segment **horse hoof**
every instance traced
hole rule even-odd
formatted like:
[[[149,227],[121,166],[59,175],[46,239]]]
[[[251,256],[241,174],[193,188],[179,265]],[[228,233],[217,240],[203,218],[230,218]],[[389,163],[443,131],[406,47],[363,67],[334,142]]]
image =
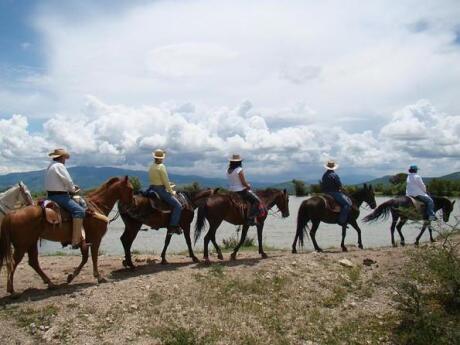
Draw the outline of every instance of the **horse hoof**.
[[[122,265],[126,268],[130,267],[132,266],[128,264],[127,260],[123,260],[122,263]]]
[[[219,260],[224,260],[224,258],[222,254],[220,252],[217,257],[218,257]]]
[[[235,261],[236,259],[236,253],[232,253],[230,257],[230,260]]]
[[[210,262],[209,258],[204,258],[204,263],[207,265],[211,264],[211,260]]]
[[[19,298],[20,298],[21,294],[13,291],[9,296],[10,299],[14,299],[15,300]]]
[[[50,290],[54,290],[58,288],[58,286],[53,283],[49,283],[48,285],[48,289]]]
[[[414,246],[418,247],[419,246],[419,242],[415,242],[414,245]]]
[[[405,242],[400,242],[400,245],[404,247],[405,246]]]
[[[432,242],[430,243],[435,243],[437,241],[433,239],[429,240]]]
[[[67,277],[67,280],[66,280],[68,284],[70,284],[74,278],[73,274],[69,274]]]
[[[99,277],[98,279],[97,277],[97,282],[98,284],[107,283],[108,281],[107,279],[103,277]]]
[[[397,244],[393,243],[392,242],[392,247],[395,248],[397,247]],[[402,244],[401,243],[401,245],[402,245]]]
[[[268,258],[268,255],[267,254],[263,252],[262,254],[261,252],[261,257],[264,259]]]
[[[348,250],[344,245],[342,248],[343,253],[344,252],[348,252]]]
[[[291,252],[293,254],[297,254],[297,251],[294,247]]]
[[[197,257],[193,256],[192,259],[193,262],[196,263],[200,263],[200,261]]]
[[[162,265],[166,265],[170,263],[166,260],[166,259],[162,259],[160,263]]]
[[[357,246],[361,249],[363,249],[363,245],[361,244],[360,244]]]
[[[322,249],[318,247],[319,248],[314,249],[317,250],[315,251],[321,253],[324,251]]]

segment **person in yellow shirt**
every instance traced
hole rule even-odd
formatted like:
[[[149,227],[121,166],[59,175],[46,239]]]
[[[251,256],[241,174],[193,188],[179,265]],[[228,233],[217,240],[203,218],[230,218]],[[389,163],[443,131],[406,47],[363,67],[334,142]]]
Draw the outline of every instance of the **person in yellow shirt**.
[[[182,206],[175,196],[175,192],[171,186],[166,168],[163,162],[166,156],[165,151],[158,149],[153,152],[154,162],[150,167],[148,172],[149,174],[149,181],[150,185],[147,194],[149,191],[153,191],[157,193],[164,202],[168,203],[173,208],[168,229],[169,231],[177,234],[181,234],[182,230],[179,224],[182,210]]]

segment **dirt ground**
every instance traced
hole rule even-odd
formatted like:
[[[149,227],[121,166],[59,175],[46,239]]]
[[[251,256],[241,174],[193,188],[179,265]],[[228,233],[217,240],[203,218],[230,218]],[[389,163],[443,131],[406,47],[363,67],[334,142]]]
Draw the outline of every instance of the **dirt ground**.
[[[394,284],[407,257],[407,252],[415,248],[389,248],[360,250],[350,246],[348,254],[332,249],[324,253],[304,252],[296,255],[286,251],[270,251],[268,259],[261,259],[255,250],[241,251],[236,261],[229,261],[229,253],[221,263],[215,256],[211,265],[195,264],[185,256],[169,256],[169,264],[160,266],[158,257],[147,255],[135,255],[136,270],[123,269],[121,257],[99,256],[100,270],[109,282],[97,284],[92,276],[90,261],[71,285],[65,284],[66,276],[79,261],[79,256],[40,256],[41,267],[59,287],[49,291],[25,260],[18,267],[15,279],[15,290],[22,293],[18,299],[11,299],[6,293],[5,269],[2,270],[0,286],[0,338],[2,344],[302,344],[391,344],[391,329],[395,326]],[[352,267],[345,266],[349,262],[339,263],[342,259],[350,260]]]

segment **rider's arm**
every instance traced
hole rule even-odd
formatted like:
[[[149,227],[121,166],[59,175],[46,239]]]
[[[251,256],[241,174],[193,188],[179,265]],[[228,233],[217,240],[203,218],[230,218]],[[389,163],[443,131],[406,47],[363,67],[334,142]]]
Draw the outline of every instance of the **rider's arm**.
[[[167,171],[165,166],[163,165],[162,165],[159,171],[160,171],[160,176],[162,183],[166,189],[169,193],[174,194],[174,192],[171,187]]]
[[[63,164],[56,164],[55,169],[56,175],[60,178],[64,185],[67,191],[72,193],[75,192],[75,187],[73,182],[67,170]]]
[[[241,170],[238,174],[240,178],[240,180],[243,186],[249,189],[250,189],[251,186],[250,185],[246,180],[245,177],[243,170]]]
[[[418,186],[426,193],[426,186],[423,181],[421,177],[420,176],[416,176],[415,181]]]

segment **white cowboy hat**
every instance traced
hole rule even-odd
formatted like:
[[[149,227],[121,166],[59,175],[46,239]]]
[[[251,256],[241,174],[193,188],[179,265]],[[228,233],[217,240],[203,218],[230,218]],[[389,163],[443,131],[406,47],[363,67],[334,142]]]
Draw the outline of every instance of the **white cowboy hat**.
[[[333,160],[329,160],[324,166],[326,169],[331,170],[335,170],[340,166]]]
[[[156,159],[162,160],[165,159],[166,155],[166,154],[163,150],[159,149],[157,149],[153,152],[152,153],[153,157]]]
[[[63,156],[67,159],[71,158],[70,157],[70,155],[65,149],[60,148],[56,149],[52,152],[47,155],[53,159]]]
[[[229,158],[229,161],[234,162],[238,162],[243,160],[240,156],[239,154],[233,154],[231,158]]]

